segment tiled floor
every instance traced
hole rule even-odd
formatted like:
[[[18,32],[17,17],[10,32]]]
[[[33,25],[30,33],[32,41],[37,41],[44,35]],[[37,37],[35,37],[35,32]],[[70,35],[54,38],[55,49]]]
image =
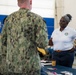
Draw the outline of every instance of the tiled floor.
[[[75,68],[76,70],[76,55],[74,59],[73,68]]]

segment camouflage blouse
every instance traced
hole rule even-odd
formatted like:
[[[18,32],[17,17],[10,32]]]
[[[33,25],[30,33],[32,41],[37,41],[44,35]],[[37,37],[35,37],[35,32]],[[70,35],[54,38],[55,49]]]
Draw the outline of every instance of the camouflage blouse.
[[[2,44],[0,52],[1,52],[0,54],[2,58],[0,58],[1,62],[0,64],[1,69],[0,71],[5,72],[3,71],[8,72],[21,73],[25,73],[25,75],[40,75],[40,60],[39,55],[37,50],[37,46],[43,48],[44,48],[48,45],[48,41],[47,30],[46,25],[42,18],[38,15],[34,13],[29,11],[30,10],[24,9],[19,9],[19,10],[11,14],[6,18],[3,29],[1,37]],[[6,68],[5,66],[4,64],[6,64]],[[3,64],[4,66],[1,65]]]

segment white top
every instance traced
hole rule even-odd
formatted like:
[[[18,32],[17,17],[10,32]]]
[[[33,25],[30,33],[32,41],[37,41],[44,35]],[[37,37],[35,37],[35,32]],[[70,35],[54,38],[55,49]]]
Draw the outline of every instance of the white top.
[[[52,40],[54,45],[53,46],[54,50],[60,50],[65,51],[71,49],[73,46],[74,39],[76,39],[76,30],[67,26],[61,33],[60,28],[54,30],[51,36]]]

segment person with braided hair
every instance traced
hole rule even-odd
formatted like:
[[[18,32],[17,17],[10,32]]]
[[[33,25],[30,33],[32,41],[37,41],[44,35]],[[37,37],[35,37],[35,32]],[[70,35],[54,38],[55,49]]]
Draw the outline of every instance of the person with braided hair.
[[[49,41],[49,45],[52,46],[53,46],[54,51],[53,52],[52,58],[56,60],[56,64],[59,65],[69,67],[73,68],[72,67],[74,59],[74,50],[75,50],[73,46],[74,46],[73,43],[76,38],[76,33],[75,29],[72,28],[68,26],[70,21],[71,21],[72,17],[70,14],[65,14],[67,15],[62,16],[59,23],[60,25],[60,27],[54,30]]]

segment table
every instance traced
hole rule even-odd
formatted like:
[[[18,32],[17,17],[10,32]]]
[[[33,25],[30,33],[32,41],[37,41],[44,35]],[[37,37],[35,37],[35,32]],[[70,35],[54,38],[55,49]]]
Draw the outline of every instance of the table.
[[[58,74],[64,75],[60,73],[63,71],[67,71],[70,72],[74,75],[76,75],[76,69],[66,67],[57,65],[53,67],[54,66],[49,65],[45,65],[47,66],[42,67],[42,74],[40,75],[47,75],[45,71],[54,72],[56,72]],[[50,70],[47,68],[52,68]],[[55,70],[52,70],[53,69]]]

